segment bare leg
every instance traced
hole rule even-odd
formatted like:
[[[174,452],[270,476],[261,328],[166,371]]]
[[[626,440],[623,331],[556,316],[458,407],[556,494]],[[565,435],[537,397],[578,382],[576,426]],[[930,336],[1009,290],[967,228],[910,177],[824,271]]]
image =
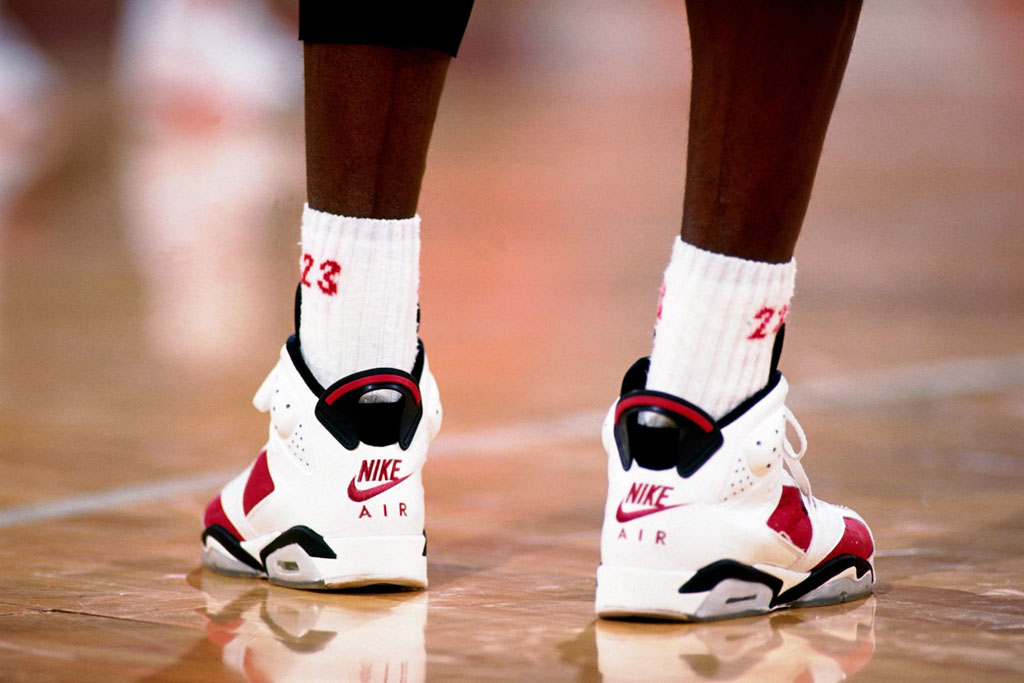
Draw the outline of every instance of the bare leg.
[[[824,138],[849,55],[862,1],[856,0],[760,0],[738,4],[711,0],[686,0],[691,41],[693,70],[686,185],[681,236],[685,241],[706,250],[758,261],[781,263],[790,260],[805,215]]]
[[[712,0],[686,0],[694,59],[685,199],[681,233],[665,276],[661,310],[647,385],[696,402],[718,418],[764,386],[769,377],[776,336],[787,319],[796,271],[792,256],[808,204],[823,141],[848,58],[859,13],[860,0],[749,0],[741,3]]]
[[[327,383],[352,372],[381,365],[410,369],[416,357],[419,238],[418,202],[433,125],[451,56],[435,49],[305,41],[304,45],[307,187],[309,209],[304,213],[302,235],[300,334],[305,357],[315,376]]]
[[[387,219],[409,218],[415,215],[429,143],[450,58],[444,53],[426,48],[406,49],[366,45],[306,43],[304,48],[307,181],[308,202],[312,208],[337,215]]]

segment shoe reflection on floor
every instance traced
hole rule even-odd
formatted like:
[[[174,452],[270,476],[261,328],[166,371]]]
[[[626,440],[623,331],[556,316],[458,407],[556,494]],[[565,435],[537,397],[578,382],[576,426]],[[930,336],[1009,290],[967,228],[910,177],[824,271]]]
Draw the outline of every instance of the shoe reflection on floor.
[[[426,656],[424,631],[427,617],[428,595],[424,592],[374,593],[340,593],[297,591],[273,586],[265,582],[225,577],[203,570],[192,573],[188,580],[206,597],[207,641],[219,649],[225,669],[239,673],[248,681],[295,681],[340,680],[414,683],[425,679]]]
[[[706,679],[720,681],[794,681],[819,683],[844,680],[867,665],[875,651],[874,627],[875,597],[863,601],[810,610],[790,610],[763,617],[707,623],[642,623],[599,619],[594,626],[599,669],[604,681],[657,681]]]

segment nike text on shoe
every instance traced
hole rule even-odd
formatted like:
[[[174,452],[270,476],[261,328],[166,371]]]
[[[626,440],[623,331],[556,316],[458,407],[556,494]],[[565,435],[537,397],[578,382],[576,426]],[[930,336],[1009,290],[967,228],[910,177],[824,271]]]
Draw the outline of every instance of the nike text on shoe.
[[[645,389],[648,360],[642,358],[626,375],[620,397],[613,405],[605,421],[602,440],[609,455],[609,485],[601,542],[601,563],[597,573],[596,612],[602,617],[638,617],[683,620],[705,620],[759,614],[782,608],[837,603],[869,595],[874,584],[873,539],[864,521],[854,511],[815,499],[799,461],[807,445],[802,430],[785,405],[787,382],[775,369],[769,385],[717,422],[699,408],[675,396]],[[790,425],[800,439],[800,451],[794,450],[785,434]],[[640,419],[653,411],[664,419]]]
[[[429,442],[440,429],[442,414],[437,388],[425,359],[422,343],[412,373],[392,368],[378,368],[346,376],[325,389],[315,380],[303,361],[297,337],[292,336],[282,350],[280,360],[253,399],[258,409],[270,413],[269,440],[253,464],[223,488],[207,507],[202,537],[204,565],[221,573],[267,578],[273,583],[297,588],[320,589],[350,588],[380,583],[421,589],[427,585],[423,490],[421,474]],[[398,400],[387,402],[367,401],[368,395],[385,391]]]

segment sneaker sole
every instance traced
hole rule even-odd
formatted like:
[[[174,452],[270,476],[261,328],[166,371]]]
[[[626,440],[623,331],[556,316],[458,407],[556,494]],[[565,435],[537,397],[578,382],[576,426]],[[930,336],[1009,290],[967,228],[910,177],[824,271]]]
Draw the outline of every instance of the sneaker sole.
[[[610,618],[645,618],[684,621],[702,621],[758,615],[785,608],[827,605],[859,599],[870,594],[874,583],[873,563],[851,555],[841,555],[808,572],[794,572],[775,567],[761,565],[754,567],[730,560],[723,560],[708,565],[695,572],[653,570],[629,567],[599,566],[597,576],[596,611],[599,616]]]
[[[294,588],[314,590],[346,589],[385,584],[411,589],[424,589],[427,585],[426,539],[424,535],[400,536],[324,538],[308,527],[296,526],[282,533],[249,541],[239,542],[221,527],[214,525],[203,531],[202,563],[208,568],[222,574],[255,578],[266,578],[273,584]]]

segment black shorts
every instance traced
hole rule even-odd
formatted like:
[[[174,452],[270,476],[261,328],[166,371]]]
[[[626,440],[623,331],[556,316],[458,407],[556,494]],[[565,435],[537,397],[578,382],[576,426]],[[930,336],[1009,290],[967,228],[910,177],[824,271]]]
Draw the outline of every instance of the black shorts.
[[[456,56],[473,6],[473,0],[299,0],[299,39],[310,43],[363,44],[405,48],[430,48]]]

